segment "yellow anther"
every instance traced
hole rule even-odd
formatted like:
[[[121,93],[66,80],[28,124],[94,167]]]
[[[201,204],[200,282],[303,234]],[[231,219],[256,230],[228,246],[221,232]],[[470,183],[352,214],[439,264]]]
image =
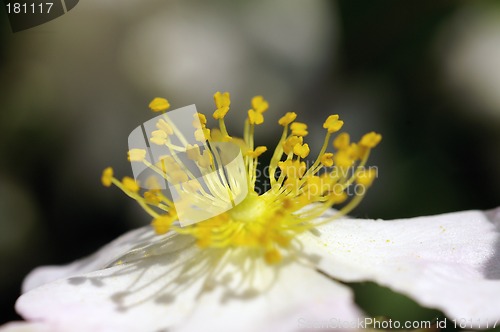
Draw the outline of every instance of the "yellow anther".
[[[175,216],[168,214],[164,215],[162,215],[154,219],[151,223],[151,224],[155,231],[158,235],[164,234],[168,232],[172,224],[175,220]]]
[[[266,151],[267,151],[267,147],[265,146],[259,146],[254,150],[252,151],[250,150],[245,153],[246,156],[251,156],[249,157],[256,158],[260,156],[260,155]]]
[[[303,137],[299,136],[290,136],[282,143],[283,151],[286,153],[284,154],[288,154],[292,152],[295,145],[300,144],[302,145],[303,143]]]
[[[369,187],[377,176],[377,172],[378,173],[376,169],[371,169],[365,170],[367,169],[361,169],[363,170],[358,170],[356,173],[356,181],[357,183],[366,187]]]
[[[285,126],[291,123],[296,119],[297,115],[295,112],[287,112],[284,116],[279,119],[278,123],[283,126]]]
[[[310,195],[314,197],[318,196],[322,194],[324,190],[324,185],[321,178],[318,176],[309,176],[306,181],[307,185],[306,190],[307,188],[308,195]]]
[[[348,197],[346,193],[343,191],[333,191],[332,193],[331,191],[330,197],[329,197],[334,204],[341,204],[346,201]]]
[[[150,176],[146,179],[145,183],[146,187],[147,188],[151,190],[158,190],[162,188],[156,176]]]
[[[152,137],[159,137],[164,138],[168,137],[167,131],[166,133],[164,130],[156,130],[151,133]]]
[[[169,102],[166,100],[168,99],[156,97],[150,102],[149,107],[152,111],[157,112],[161,112],[167,110],[170,106]]]
[[[334,157],[333,153],[324,153],[321,157],[320,161],[322,165],[326,166],[327,167],[331,167],[333,164],[334,163],[333,158]]]
[[[339,120],[339,116],[337,115],[330,115],[324,123],[323,126],[323,128],[327,129],[329,133],[333,133],[338,131],[339,130],[340,130],[344,123],[343,121]]]
[[[382,137],[381,135],[374,132],[372,132],[365,134],[362,138],[359,145],[362,145],[368,148],[372,148],[374,147],[381,141]]]
[[[197,239],[197,243],[196,241],[197,246],[201,248],[205,248],[209,247],[212,243],[211,231],[208,227],[206,228],[201,228],[196,230],[195,235]]]
[[[302,145],[300,144],[296,144],[293,148],[293,150],[294,154],[303,158],[308,157],[306,156],[310,153],[310,149],[307,143]]]
[[[305,162],[301,162],[299,163],[297,159],[295,162],[295,169],[296,167],[298,177],[301,179],[304,174],[307,168]]]
[[[251,103],[252,107],[256,112],[261,113],[266,112],[269,107],[269,105],[267,101],[266,102],[262,96],[256,96],[252,98]]]
[[[217,110],[223,107],[229,107],[230,105],[230,96],[229,92],[223,92],[225,93],[217,92],[214,95],[214,99]]]
[[[161,160],[157,162],[153,165],[157,168],[159,169],[164,173],[162,174],[166,173],[167,169],[166,164],[165,166],[165,161],[160,159]]]
[[[213,118],[218,120],[219,119],[223,119],[229,110],[229,107],[220,107],[222,108],[218,108],[213,114]]]
[[[146,150],[142,149],[132,149],[128,151],[128,161],[135,162],[142,162],[145,158],[146,154]]]
[[[229,135],[224,135],[219,129],[215,128],[216,129],[212,129],[210,135],[211,140],[215,142],[226,142],[233,141],[233,137],[227,136]]]
[[[344,150],[351,159],[356,160],[360,156],[359,151],[359,147],[356,143],[352,143],[345,149]]]
[[[300,185],[300,179],[295,177],[289,177],[284,181],[283,186],[286,187],[288,190],[292,191],[296,191],[299,189]]]
[[[251,109],[249,110],[248,111],[248,117],[250,124],[254,124],[258,125],[263,123],[264,122],[264,118],[262,114],[262,113],[256,111],[252,109]]]
[[[199,146],[196,144],[192,145],[188,144],[186,147],[186,152],[188,159],[195,161],[198,160],[201,155],[200,152]]]
[[[136,193],[140,190],[140,188],[135,180],[127,176],[122,179],[122,184],[125,189],[131,192]]]
[[[290,177],[289,172],[289,171],[294,171],[293,170],[293,161],[291,160],[285,160],[287,161],[282,161],[278,162],[278,166],[285,175],[285,176]],[[291,173],[293,172],[290,172]]]
[[[307,129],[307,125],[303,123],[297,122],[295,122],[291,124],[290,127],[292,131],[292,135],[299,136],[306,136],[308,133]]]
[[[305,162],[300,162],[297,160],[291,161],[293,160],[287,160],[278,163],[278,167],[284,172],[287,177],[292,178],[301,178],[304,174],[306,169],[306,165]]]
[[[158,145],[163,145],[167,142],[167,138],[168,136],[166,132],[162,130],[156,130],[151,133],[152,137],[150,138],[150,142],[151,142]]]
[[[194,134],[196,140],[200,142],[205,142],[205,141],[210,139],[210,129],[206,128],[200,128],[196,130]]]
[[[265,261],[269,264],[275,264],[279,263],[282,259],[282,255],[280,253],[277,249],[272,249],[267,251],[266,250],[264,257]]]
[[[161,119],[157,122],[156,127],[156,128],[163,132],[167,135],[171,135],[173,134],[173,130],[171,126],[163,119]]]
[[[179,170],[170,171],[169,173],[170,177],[170,181],[174,184],[177,184],[185,182],[189,179],[188,176],[184,170],[178,169]]]
[[[183,166],[178,163],[173,157],[169,155],[164,155],[166,156],[159,156],[159,164],[161,165],[164,172],[168,170],[168,171],[181,170]]]
[[[340,151],[334,155],[334,159],[336,166],[340,167],[341,168],[346,168],[351,167],[354,161],[349,155],[346,151]]]
[[[295,190],[299,188],[300,183],[300,179],[295,177],[288,177],[285,181],[283,185],[288,189],[291,190]]]
[[[154,190],[149,190],[151,191],[146,191],[144,194],[144,198],[148,204],[157,205],[161,202],[161,198],[158,194],[158,191]]]
[[[201,113],[196,113],[194,116],[193,123],[192,123],[195,128],[203,128],[206,126],[207,120],[205,115]]]
[[[350,142],[350,138],[348,133],[341,133],[334,139],[333,144],[333,145],[336,149],[340,150],[345,149],[349,146]]]
[[[213,159],[212,155],[208,150],[204,150],[202,155],[198,160],[198,165],[203,168],[207,168],[211,166],[213,163]]]
[[[338,178],[339,177],[335,176],[334,172],[326,172],[319,176],[324,184],[325,191],[326,190],[330,190],[330,189],[334,184],[338,182]]]
[[[101,179],[102,184],[107,187],[110,187],[112,183],[113,174],[113,170],[112,167],[108,167],[106,168],[105,168],[102,174]]]
[[[297,197],[294,201],[295,208],[302,208],[308,205],[314,201],[314,197],[310,197],[312,196],[308,193],[307,194],[303,194]]]

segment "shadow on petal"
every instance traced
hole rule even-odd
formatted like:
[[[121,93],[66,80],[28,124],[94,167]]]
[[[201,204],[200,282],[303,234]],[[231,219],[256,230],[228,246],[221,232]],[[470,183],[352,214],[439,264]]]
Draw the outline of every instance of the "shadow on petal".
[[[292,244],[288,251],[295,253],[278,264],[270,265],[263,260],[261,249],[247,248],[199,249],[190,236],[176,235],[145,246],[138,246],[117,260],[108,268],[83,276],[68,278],[67,283],[74,287],[91,286],[97,288],[112,288],[109,298],[118,313],[125,313],[132,309],[143,305],[174,306],[187,302],[196,304],[204,294],[213,293],[219,298],[218,302],[225,305],[232,301],[248,301],[268,291],[279,279],[281,269],[292,261],[311,266],[316,264],[318,257],[305,255],[302,251],[300,243]]]
[[[494,247],[494,251],[493,255],[489,259],[485,266],[484,270],[484,274],[487,279],[496,280],[500,280],[500,208],[496,208],[485,213],[486,216],[489,220],[495,227],[498,235]]]

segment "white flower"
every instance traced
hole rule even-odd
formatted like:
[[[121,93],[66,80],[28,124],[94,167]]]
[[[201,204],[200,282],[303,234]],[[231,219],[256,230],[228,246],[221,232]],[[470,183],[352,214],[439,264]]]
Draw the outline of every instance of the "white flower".
[[[227,131],[224,119],[230,107],[229,93],[214,94],[216,109],[212,117],[219,121],[219,131],[206,128],[206,116],[192,113],[187,126],[193,121],[194,135],[185,135],[176,125],[173,116],[162,115],[155,128],[165,131],[162,143],[171,154],[154,161],[148,147],[133,147],[128,158],[152,171],[156,177],[147,176],[144,184],[149,190],[141,192],[141,182],[128,177],[120,181],[114,177],[112,168],[105,169],[102,178],[104,186],[115,185],[140,204],[153,219],[152,226],[132,231],[106,246],[92,256],[63,267],[41,267],[27,277],[24,284],[24,293],[17,302],[16,309],[29,323],[6,326],[4,330],[99,331],[289,331],[327,327],[369,328],[364,314],[355,304],[350,288],[340,282],[374,281],[409,296],[422,305],[441,310],[449,317],[474,328],[492,327],[500,317],[500,309],[496,304],[500,296],[499,239],[500,209],[488,212],[473,211],[402,220],[385,221],[379,220],[339,219],[359,203],[377,175],[377,169],[365,167],[370,151],[381,141],[381,135],[373,132],[364,135],[358,143],[352,143],[346,133],[339,134],[332,142],[335,152],[327,152],[331,135],[340,130],[343,124],[338,115],[330,115],[322,125],[326,130],[324,143],[315,161],[308,167],[304,160],[311,151],[304,138],[308,133],[308,125],[295,121],[297,114],[289,112],[278,121],[284,130],[269,163],[270,189],[260,195],[256,186],[258,158],[268,147],[254,147],[254,128],[263,122],[269,104],[260,96],[253,97],[245,126],[243,140],[232,137]],[[172,199],[161,188],[161,181],[168,182]],[[187,140],[191,136],[199,142],[193,145]],[[329,208],[342,205],[338,211]]]
[[[300,257],[274,265],[259,264],[260,260],[247,260],[247,264],[253,262],[253,276],[242,274],[248,271],[237,251],[226,253],[223,266],[216,264],[222,251],[199,249],[189,237],[175,234],[163,235],[161,242],[149,227],[132,231],[109,244],[90,257],[63,267],[40,267],[25,279],[24,293],[17,302],[16,309],[26,320],[35,322],[33,331],[89,331],[290,331],[335,318],[343,322],[357,322],[365,316],[354,303],[350,288],[336,281],[374,281],[407,295],[422,305],[441,310],[451,319],[465,319],[472,328],[492,327],[500,318],[500,265],[499,244],[500,208],[488,212],[470,211],[427,217],[386,221],[379,220],[341,219],[299,236],[303,247]],[[210,277],[208,272],[214,265],[221,268]]]

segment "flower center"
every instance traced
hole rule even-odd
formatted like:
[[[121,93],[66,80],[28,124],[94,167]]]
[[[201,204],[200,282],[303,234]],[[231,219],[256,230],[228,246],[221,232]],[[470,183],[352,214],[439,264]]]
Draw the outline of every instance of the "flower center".
[[[264,113],[270,105],[260,96],[254,97],[245,123],[243,139],[231,137],[227,131],[224,119],[230,108],[229,92],[214,94],[216,109],[212,117],[219,122],[219,128],[211,130],[206,127],[206,117],[199,113],[194,115],[193,136],[200,144],[191,145],[166,112],[156,124],[157,130],[151,131],[150,143],[165,148],[172,154],[155,163],[148,161],[146,149],[131,149],[128,155],[131,162],[140,162],[171,185],[172,197],[168,197],[157,187],[146,186],[147,190],[141,194],[141,183],[126,176],[121,182],[114,177],[112,168],[104,169],[101,182],[106,186],[114,184],[139,203],[153,217],[152,226],[159,235],[170,231],[193,236],[201,248],[248,248],[254,250],[269,263],[278,263],[297,235],[348,213],[360,202],[377,174],[377,168],[365,168],[370,152],[381,140],[381,135],[372,132],[364,135],[358,143],[351,143],[348,133],[340,133],[332,142],[334,152],[327,152],[333,134],[344,126],[338,115],[330,115],[322,125],[326,130],[324,142],[316,159],[308,160],[310,149],[303,139],[308,135],[307,124],[295,122],[297,115],[290,111],[277,122],[284,128],[281,137],[272,155],[268,168],[270,189],[259,195],[256,190],[258,159],[268,148],[264,146],[254,147],[254,128],[264,122]],[[226,167],[229,152],[217,142],[231,142],[244,159]],[[171,106],[166,99],[155,98],[149,107],[154,111],[163,112]],[[339,210],[334,217],[319,222],[317,218],[333,206]],[[185,225],[181,222],[187,214],[192,219],[197,219],[195,223]],[[177,152],[182,153],[185,158],[178,157]]]
[[[269,211],[265,201],[262,196],[259,196],[256,192],[252,191],[248,193],[245,199],[228,212],[230,218],[241,223],[245,224],[249,224],[257,222],[262,219],[266,217],[266,214],[269,214]]]

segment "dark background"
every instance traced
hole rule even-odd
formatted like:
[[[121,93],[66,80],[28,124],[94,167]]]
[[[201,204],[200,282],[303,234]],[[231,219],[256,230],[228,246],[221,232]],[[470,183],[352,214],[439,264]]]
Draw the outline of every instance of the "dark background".
[[[233,101],[229,127],[234,135],[241,134],[242,119],[253,95],[262,93],[270,102],[269,117],[257,139],[258,144],[271,146],[278,138],[279,129],[274,120],[287,111],[294,111],[313,128],[319,128],[327,114],[338,113],[346,122],[345,129],[356,138],[371,130],[383,133],[383,141],[372,154],[371,164],[379,166],[379,177],[364,201],[352,214],[358,217],[392,219],[471,209],[489,209],[499,205],[500,191],[500,99],[494,95],[500,84],[500,10],[499,2],[431,1],[313,1],[308,5],[292,2],[290,7],[281,7],[257,0],[255,11],[249,2],[216,1],[208,5],[200,1],[182,2],[141,1],[141,8],[136,8],[127,1],[108,1],[106,6],[90,0],[81,2],[72,11],[52,22],[18,33],[11,33],[5,13],[0,12],[0,290],[0,323],[17,318],[13,308],[23,277],[35,266],[66,263],[88,254],[128,230],[148,223],[148,218],[115,188],[108,189],[101,186],[100,175],[103,168],[112,164],[119,176],[132,174],[126,158],[128,132],[153,116],[147,109],[148,102],[155,96],[167,97],[175,109],[195,102],[201,112],[212,112],[212,94],[219,90],[232,92]],[[322,137],[313,133],[308,137],[317,150]],[[176,19],[158,26],[160,13]],[[164,80],[150,77],[157,69],[165,73]],[[146,49],[133,46],[154,37]],[[252,24],[244,23],[247,15],[256,15]],[[281,24],[291,24],[297,33],[282,28]],[[163,59],[154,53],[170,55]]]

